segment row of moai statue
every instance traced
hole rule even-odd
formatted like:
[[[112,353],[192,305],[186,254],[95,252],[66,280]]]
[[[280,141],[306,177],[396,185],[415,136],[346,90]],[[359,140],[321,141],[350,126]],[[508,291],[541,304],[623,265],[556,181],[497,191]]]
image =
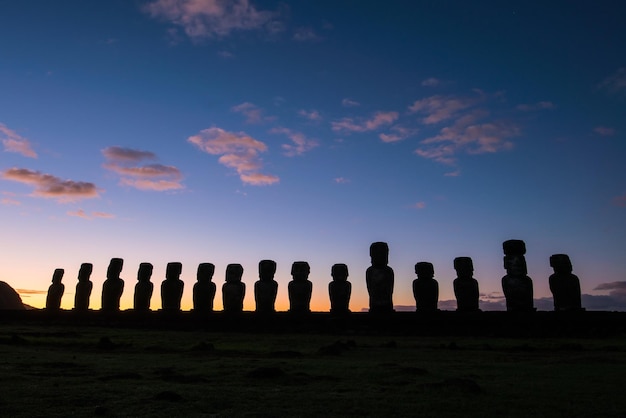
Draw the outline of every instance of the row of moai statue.
[[[519,240],[508,240],[503,243],[505,276],[501,279],[508,311],[526,312],[534,311],[532,281],[527,275],[525,242]],[[375,242],[370,247],[371,266],[366,270],[366,283],[369,296],[370,313],[393,313],[394,270],[388,265],[389,249],[387,243]],[[572,267],[569,257],[563,253],[550,256],[550,264],[554,271],[549,280],[556,311],[568,311],[581,310],[581,295],[579,279],[572,272]],[[465,312],[479,311],[479,283],[473,276],[473,263],[471,257],[456,257],[453,264],[458,276],[453,282],[458,311]],[[415,266],[416,278],[412,285],[417,311],[428,312],[437,311],[439,292],[438,282],[434,278],[434,264],[427,262],[418,262]],[[287,286],[291,313],[309,313],[313,282],[308,280],[310,269],[308,262],[299,261],[292,263],[292,279]],[[253,286],[257,313],[274,313],[278,284],[274,279],[277,264],[272,260],[261,260],[259,264],[259,279]],[[212,312],[217,287],[212,281],[216,266],[210,263],[200,263],[197,270],[197,280],[193,288],[193,310],[199,312]],[[242,312],[246,286],[242,281],[243,267],[239,264],[229,264],[226,269],[226,279],[222,288],[223,306],[224,312]],[[351,284],[348,280],[348,267],[344,264],[334,264],[331,269],[332,280],[328,287],[332,314],[348,313],[351,293]],[[162,311],[180,312],[184,283],[180,278],[183,264],[174,262],[167,265],[165,279],[161,285]],[[110,262],[102,292],[102,310],[110,312],[118,311],[125,283],[120,277],[123,265],[122,258],[113,258]],[[134,311],[149,311],[154,286],[151,281],[153,266],[149,263],[140,263],[134,295]],[[75,296],[75,311],[87,311],[93,285],[90,279],[93,264],[85,263],[80,267]],[[50,310],[59,310],[65,286],[61,283],[64,269],[55,269],[45,307]]]

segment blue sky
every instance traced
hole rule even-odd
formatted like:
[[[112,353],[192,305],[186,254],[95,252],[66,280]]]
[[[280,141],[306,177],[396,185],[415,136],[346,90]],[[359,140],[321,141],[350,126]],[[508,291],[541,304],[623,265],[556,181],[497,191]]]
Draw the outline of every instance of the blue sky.
[[[109,258],[125,258],[123,306],[130,307],[139,262],[154,263],[153,283],[160,284],[168,261],[183,262],[184,305],[189,307],[196,268],[201,261],[216,264],[215,282],[221,287],[227,263],[241,263],[249,286],[257,279],[257,262],[268,257],[278,262],[279,308],[286,309],[291,262],[308,260],[314,285],[313,307],[328,310],[327,285],[333,263],[347,263],[353,285],[352,310],[368,306],[364,280],[370,242],[388,241],[391,265],[396,273],[395,304],[410,307],[414,263],[432,261],[443,300],[452,300],[453,258],[472,256],[484,301],[501,305],[502,241],[513,238],[527,241],[527,260],[537,299],[549,304],[550,254],[569,253],[589,305],[609,309],[626,309],[626,279],[623,266],[626,230],[626,51],[625,6],[613,1],[533,3],[484,1],[386,2],[166,0],[150,1],[0,1],[0,191],[3,238],[0,278],[20,290],[25,302],[41,307],[54,269],[66,268],[64,307],[71,307],[79,263],[94,262],[92,306],[97,307]],[[251,285],[245,307],[253,309]]]

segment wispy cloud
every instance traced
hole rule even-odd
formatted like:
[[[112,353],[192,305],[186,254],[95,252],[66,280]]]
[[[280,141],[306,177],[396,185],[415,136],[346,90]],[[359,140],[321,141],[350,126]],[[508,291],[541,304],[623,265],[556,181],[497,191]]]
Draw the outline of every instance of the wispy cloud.
[[[1,123],[0,124],[0,137],[2,141],[5,152],[9,152],[18,153],[26,157],[33,158],[37,158],[37,153],[33,149],[31,144],[29,140],[21,136]]]
[[[67,214],[68,216],[79,217],[85,219],[101,218],[106,219],[111,219],[116,217],[114,215],[102,212],[91,212],[91,214],[87,214],[83,209],[79,209],[75,211],[68,211]]]
[[[0,201],[1,204],[9,206],[16,206],[21,205],[21,202],[11,198],[2,198]]]
[[[440,85],[441,84],[441,80],[432,77],[424,80],[421,83],[422,86],[431,87],[435,87]]]
[[[611,128],[603,126],[598,126],[593,129],[593,131],[597,134],[603,136],[611,136],[615,135],[616,131],[614,128]]]
[[[168,166],[156,163],[143,165],[137,165],[143,161],[156,159],[156,155],[149,151],[137,150],[115,146],[102,149],[102,153],[107,160],[103,165],[104,168],[117,174],[120,176],[120,184],[132,187],[141,190],[164,191],[180,189],[185,188],[181,183],[183,177],[179,169],[173,166]]]
[[[622,207],[626,207],[626,194],[622,195],[617,197],[613,199],[613,203],[617,206]]]
[[[338,184],[347,184],[351,182],[352,181],[348,179],[343,177],[336,177],[338,178],[334,178],[333,181]]]
[[[599,82],[598,88],[612,94],[622,93],[626,93],[626,67],[620,67],[617,71],[606,78],[600,83]]]
[[[294,144],[282,144],[282,147],[285,151],[285,155],[290,156],[294,156],[301,155],[318,146],[319,145],[317,141],[308,138],[303,134],[284,127],[278,127],[270,130],[271,133],[280,134],[286,135]]]
[[[30,185],[34,187],[33,196],[37,197],[54,199],[62,203],[72,202],[80,200],[99,197],[99,190],[94,183],[69,180],[64,180],[52,175],[21,168],[11,168],[2,172],[1,177],[6,180],[14,181]]]
[[[238,105],[232,107],[231,110],[234,112],[243,114],[246,118],[246,123],[252,124],[256,124],[261,123],[266,120],[270,120],[274,118],[263,116],[263,110],[257,106],[249,102],[245,102]]]
[[[338,132],[364,132],[376,130],[385,125],[391,124],[397,120],[399,116],[398,112],[392,111],[380,111],[375,113],[372,117],[368,119],[360,118],[356,119],[352,118],[343,118],[337,121],[331,122],[332,130]]]
[[[197,134],[188,138],[189,142],[208,154],[217,155],[221,155],[218,161],[222,164],[228,167],[236,170],[242,182],[252,185],[269,185],[279,182],[279,177],[273,175],[261,174],[262,162],[259,154],[268,150],[266,144],[242,132],[229,132],[217,127],[212,127],[203,130]]]
[[[322,120],[322,117],[319,111],[315,110],[305,110],[303,109],[298,111],[298,115],[299,115],[311,121],[317,122]]]
[[[414,209],[419,209],[417,210],[424,209],[426,206],[425,202],[421,201],[410,206]]]
[[[322,38],[310,27],[301,27],[296,29],[292,39],[302,42],[305,41],[318,41]]]
[[[252,5],[249,0],[156,0],[145,5],[144,9],[151,17],[164,20],[183,29],[187,36],[193,39],[214,38],[224,37],[236,31],[258,30],[264,28],[271,32],[275,26],[271,21],[277,17],[277,12],[259,10]]]
[[[344,98],[341,103],[342,103],[342,106],[347,107],[356,107],[360,106],[360,102],[358,102],[349,98]]]
[[[418,129],[411,129],[407,128],[397,125],[391,127],[391,133],[383,133],[379,134],[379,137],[382,141],[387,143],[400,141],[408,138],[418,133]]]
[[[460,112],[477,104],[481,99],[480,97],[476,98],[435,95],[430,97],[415,101],[408,109],[410,113],[418,113],[423,116],[421,122],[427,125],[440,123],[444,121],[449,120],[457,116]]]
[[[516,107],[517,109],[518,110],[526,112],[545,110],[553,109],[556,107],[555,106],[552,102],[548,101],[542,101],[532,104],[521,104]]]

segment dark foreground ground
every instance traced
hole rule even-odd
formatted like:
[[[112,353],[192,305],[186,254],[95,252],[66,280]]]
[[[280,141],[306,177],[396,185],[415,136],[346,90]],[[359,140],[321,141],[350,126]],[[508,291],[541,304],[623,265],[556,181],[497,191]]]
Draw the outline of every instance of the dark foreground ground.
[[[460,321],[450,314],[431,318],[403,315],[374,320],[364,315],[340,323],[321,316],[309,320],[279,316],[261,319],[250,316],[236,319],[214,318],[209,322],[187,318],[125,316],[104,318],[98,315],[79,320],[67,315],[53,317],[36,314],[0,315],[0,416],[204,416],[208,417],[365,416],[516,416],[520,417],[555,416],[626,416],[626,342],[621,315],[569,318],[541,315],[523,319],[502,315]],[[567,325],[572,321],[589,327],[583,331]]]

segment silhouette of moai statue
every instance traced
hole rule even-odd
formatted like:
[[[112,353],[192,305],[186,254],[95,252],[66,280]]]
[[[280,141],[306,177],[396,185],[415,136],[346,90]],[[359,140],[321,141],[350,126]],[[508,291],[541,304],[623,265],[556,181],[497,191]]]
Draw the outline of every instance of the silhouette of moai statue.
[[[473,271],[474,271],[472,259],[469,257],[458,257],[454,259],[454,268],[457,273],[457,277],[453,282],[454,291],[457,302],[457,311],[462,312],[466,312],[479,311],[479,288],[477,280],[473,278]]]
[[[78,282],[76,286],[74,310],[79,311],[88,311],[90,302],[90,297],[93,287],[93,283],[89,280],[93,270],[93,265],[90,263],[83,263],[80,267],[78,275]]]
[[[572,265],[569,256],[565,254],[555,254],[550,257],[550,266],[554,269],[554,273],[549,278],[549,286],[553,296],[555,311],[573,311],[582,310],[581,301],[581,295],[580,282],[578,277],[572,273]]]
[[[331,269],[331,275],[333,279],[329,284],[329,293],[331,305],[330,312],[333,314],[345,314],[350,312],[349,308],[349,304],[351,293],[351,284],[348,280],[348,268],[346,264],[334,264]]]
[[[310,303],[312,292],[312,282],[308,280],[310,269],[308,262],[298,261],[292,264],[291,274],[293,279],[288,283],[288,293],[290,304],[290,312],[295,313],[310,313]]]
[[[119,311],[120,305],[120,299],[122,295],[124,287],[124,282],[120,277],[121,271],[123,267],[123,259],[119,258],[111,258],[107,271],[107,279],[103,282],[102,299],[102,310],[108,312],[114,312]]]
[[[255,284],[254,288],[256,307],[256,312],[261,313],[271,313],[275,312],[275,303],[278,287],[278,283],[273,279],[276,271],[276,262],[272,260],[261,260],[259,263],[259,279]]]
[[[64,285],[65,284],[61,283],[64,273],[64,269],[57,268],[54,271],[52,279],[52,283],[48,290],[46,301],[46,310],[60,310],[61,300],[64,293]]]
[[[193,307],[194,311],[203,312],[213,312],[213,308],[216,291],[216,284],[212,282],[215,268],[214,264],[210,263],[199,263],[197,270],[197,281],[194,285],[193,290]]]
[[[182,272],[182,263],[178,262],[171,262],[167,264],[166,271],[166,277],[161,286],[162,311],[171,312],[180,312],[182,293],[183,295],[184,282],[179,278]]]
[[[246,288],[245,283],[242,282],[243,268],[241,264],[228,264],[226,268],[226,275],[225,282],[222,288],[223,308],[224,312],[231,313],[239,313],[243,311],[243,304]]]
[[[392,268],[388,266],[388,257],[389,251],[388,244],[384,242],[373,242],[370,247],[371,266],[366,271],[366,283],[369,296],[370,307],[369,312],[374,313],[388,313],[394,311],[392,298],[394,283],[394,273]]]
[[[153,271],[153,265],[150,263],[140,263],[138,271],[137,280],[138,280],[135,286],[134,299],[134,310],[139,311],[146,312],[150,310],[150,305],[154,284],[150,281]]]
[[[434,268],[432,263],[426,262],[419,262],[415,264],[415,273],[417,274],[417,278],[413,281],[413,292],[416,303],[416,310],[422,312],[432,312],[437,311],[437,308],[439,292],[438,282],[434,279]]]
[[[533,286],[531,278],[527,276],[527,267],[525,257],[526,249],[524,241],[520,240],[508,240],[503,243],[504,257],[504,267],[508,273],[502,279],[502,286],[506,301],[507,311],[516,312],[527,312],[534,311],[533,296]]]

